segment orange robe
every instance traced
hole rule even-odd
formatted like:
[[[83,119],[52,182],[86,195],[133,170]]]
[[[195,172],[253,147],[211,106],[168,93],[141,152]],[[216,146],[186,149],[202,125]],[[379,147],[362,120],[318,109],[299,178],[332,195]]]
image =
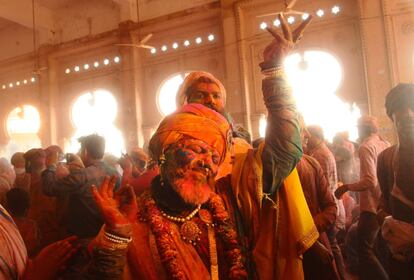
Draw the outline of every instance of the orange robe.
[[[284,184],[274,197],[264,198],[262,190],[262,170],[260,157],[262,149],[257,150],[251,150],[247,153],[236,156],[233,174],[219,181],[216,186],[216,191],[223,199],[231,217],[237,224],[236,212],[240,212],[243,222],[243,230],[247,239],[247,244],[251,251],[251,259],[255,264],[255,279],[303,279],[302,254],[318,239],[319,235],[306,202],[296,169],[285,179]],[[138,221],[133,226],[133,241],[129,248],[127,260],[128,264],[124,274],[124,279],[167,279],[158,255],[155,239],[147,223]],[[188,279],[210,279],[209,269],[198,254],[194,247],[181,239],[178,226],[173,226],[172,238],[179,253],[178,257],[180,264]],[[231,189],[229,185],[231,179]]]

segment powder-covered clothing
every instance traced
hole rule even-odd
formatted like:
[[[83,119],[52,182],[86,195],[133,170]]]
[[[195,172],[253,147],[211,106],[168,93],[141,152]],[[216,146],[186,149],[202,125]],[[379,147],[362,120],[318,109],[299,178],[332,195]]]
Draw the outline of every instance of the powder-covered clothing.
[[[54,168],[50,167],[42,173],[43,185],[43,192],[50,196],[61,196],[68,195],[67,226],[68,233],[83,238],[93,237],[97,235],[103,224],[103,220],[94,200],[92,194],[91,189],[92,185],[99,187],[106,176],[116,175],[115,171],[111,169],[104,163],[100,161],[96,161],[95,163],[85,168],[74,170],[66,177],[58,179]]]
[[[26,264],[28,262],[28,258],[25,245],[18,230],[11,217],[4,208],[0,204],[0,279],[15,280],[22,279],[24,275]]]
[[[319,237],[318,233],[305,199],[295,167],[302,154],[299,126],[294,100],[284,77],[263,80],[263,92],[265,103],[269,113],[267,132],[265,142],[257,149],[249,149],[246,153],[236,154],[232,174],[219,180],[215,188],[222,199],[238,232],[240,240],[248,243],[246,248],[249,261],[245,264],[250,266],[249,274],[260,279],[303,279],[302,255]],[[151,141],[154,145],[152,152],[157,156],[172,140],[176,141],[184,134],[196,139],[206,136],[206,143],[222,152],[224,143],[218,143],[226,139],[225,133],[221,133],[222,126],[210,122],[214,120],[222,123],[221,117],[215,116],[215,112],[199,104],[190,104],[183,108],[178,118],[173,114],[165,119]],[[133,241],[128,251],[128,269],[123,270],[125,279],[164,279],[168,276],[156,253],[157,247],[151,227],[144,220],[138,220],[134,225]],[[202,258],[195,249],[180,238],[178,233],[174,232],[171,236],[172,242],[179,252],[174,257],[184,273],[183,277],[187,279],[210,279],[210,268],[204,264]],[[110,275],[114,271],[122,272],[109,264],[117,252],[96,254],[95,250],[94,261],[99,263],[93,267],[99,267],[101,272],[107,270]],[[212,123],[209,129],[216,127],[215,131],[206,135],[191,122],[201,120],[205,123]],[[184,115],[192,113],[198,116],[205,115],[210,121],[205,120],[189,115],[189,121]],[[181,128],[185,121],[193,125]],[[163,224],[169,222],[161,217]],[[219,256],[225,252],[218,251]],[[118,255],[117,259],[121,259],[122,255]]]
[[[375,214],[377,209],[381,193],[377,178],[377,163],[378,155],[389,146],[389,143],[376,134],[374,134],[363,140],[359,148],[360,172],[360,181],[348,185],[349,191],[358,191],[360,200],[360,212],[370,212]]]
[[[337,168],[335,158],[333,154],[324,142],[321,142],[318,146],[309,151],[309,155],[316,159],[319,163],[329,184],[331,192],[334,193],[338,186]],[[345,216],[345,211],[342,200],[335,199],[338,210],[336,224],[338,228],[345,228],[346,219]]]

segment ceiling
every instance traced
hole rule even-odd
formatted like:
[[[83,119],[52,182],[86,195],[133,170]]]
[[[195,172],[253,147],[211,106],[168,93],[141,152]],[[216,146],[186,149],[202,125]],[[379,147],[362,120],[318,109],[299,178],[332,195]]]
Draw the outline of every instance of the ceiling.
[[[35,15],[35,27],[37,39],[36,45],[49,44],[57,44],[92,35],[98,34],[117,29],[120,23],[128,20],[138,21],[136,4],[139,3],[140,19],[142,21],[159,17],[204,4],[219,1],[215,0],[0,0],[0,48],[2,52],[0,59],[18,56],[32,51],[31,43],[33,36],[33,18],[32,9],[34,1]]]

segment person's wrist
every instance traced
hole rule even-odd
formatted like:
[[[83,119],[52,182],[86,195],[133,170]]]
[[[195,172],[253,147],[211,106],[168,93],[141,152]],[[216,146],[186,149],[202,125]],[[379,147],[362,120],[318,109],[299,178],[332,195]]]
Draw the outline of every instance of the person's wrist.
[[[276,69],[283,68],[283,64],[281,59],[274,59],[270,60],[266,60],[260,63],[259,65],[261,69],[261,71],[265,71],[271,69]]]
[[[272,68],[264,70],[261,72],[265,79],[271,79],[279,77],[283,77],[285,76],[285,72],[283,68],[282,67],[278,67],[276,68]]]
[[[128,223],[124,224],[105,224],[104,231],[109,233],[110,234],[111,234],[125,238],[130,238],[132,235],[132,224]]]

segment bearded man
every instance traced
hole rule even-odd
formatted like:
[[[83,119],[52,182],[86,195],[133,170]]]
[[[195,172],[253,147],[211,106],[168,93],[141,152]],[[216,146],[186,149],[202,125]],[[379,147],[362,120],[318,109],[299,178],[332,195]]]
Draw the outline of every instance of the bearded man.
[[[265,78],[263,82],[263,95],[269,115],[266,140],[258,148],[236,156],[232,174],[215,182],[215,177],[231,146],[230,139],[231,130],[228,122],[222,115],[200,104],[194,103],[186,105],[164,119],[150,141],[149,149],[153,158],[159,161],[160,175],[153,180],[150,192],[145,193],[135,201],[132,188],[126,188],[114,196],[112,191],[114,180],[109,183],[107,179],[100,189],[92,191],[105,220],[105,226],[92,245],[94,260],[90,270],[98,277],[116,276],[137,279],[245,279],[249,276],[261,279],[303,279],[301,256],[318,239],[318,233],[306,203],[295,167],[302,153],[296,107],[281,66],[283,60],[297,41],[310,19],[303,22],[295,31],[291,32],[284,17],[280,16],[284,36],[280,36],[272,29],[268,29],[276,39],[264,50],[264,61],[261,65]],[[247,267],[242,252],[242,245],[247,251]],[[126,256],[129,269],[121,270]],[[136,212],[138,207],[138,221]]]
[[[177,108],[180,108],[187,104],[196,103],[201,104],[219,113],[225,117],[231,126],[233,139],[230,151],[227,155],[225,160],[220,167],[216,179],[217,180],[230,174],[232,169],[232,164],[234,161],[234,155],[238,153],[246,153],[251,148],[250,141],[251,143],[250,135],[248,132],[239,126],[235,126],[229,113],[225,111],[226,97],[226,91],[224,85],[215,77],[210,73],[202,71],[198,71],[188,74],[179,89],[176,102],[177,104]]]
[[[377,215],[382,222],[386,216],[385,221],[382,227],[382,235],[387,242],[392,255],[390,262],[389,275],[391,279],[412,279],[414,271],[414,171],[414,84],[399,84],[388,93],[385,106],[387,114],[394,124],[397,130],[398,136],[398,144],[390,147],[382,152],[378,158],[377,174],[379,183],[382,193],[382,200]]]

